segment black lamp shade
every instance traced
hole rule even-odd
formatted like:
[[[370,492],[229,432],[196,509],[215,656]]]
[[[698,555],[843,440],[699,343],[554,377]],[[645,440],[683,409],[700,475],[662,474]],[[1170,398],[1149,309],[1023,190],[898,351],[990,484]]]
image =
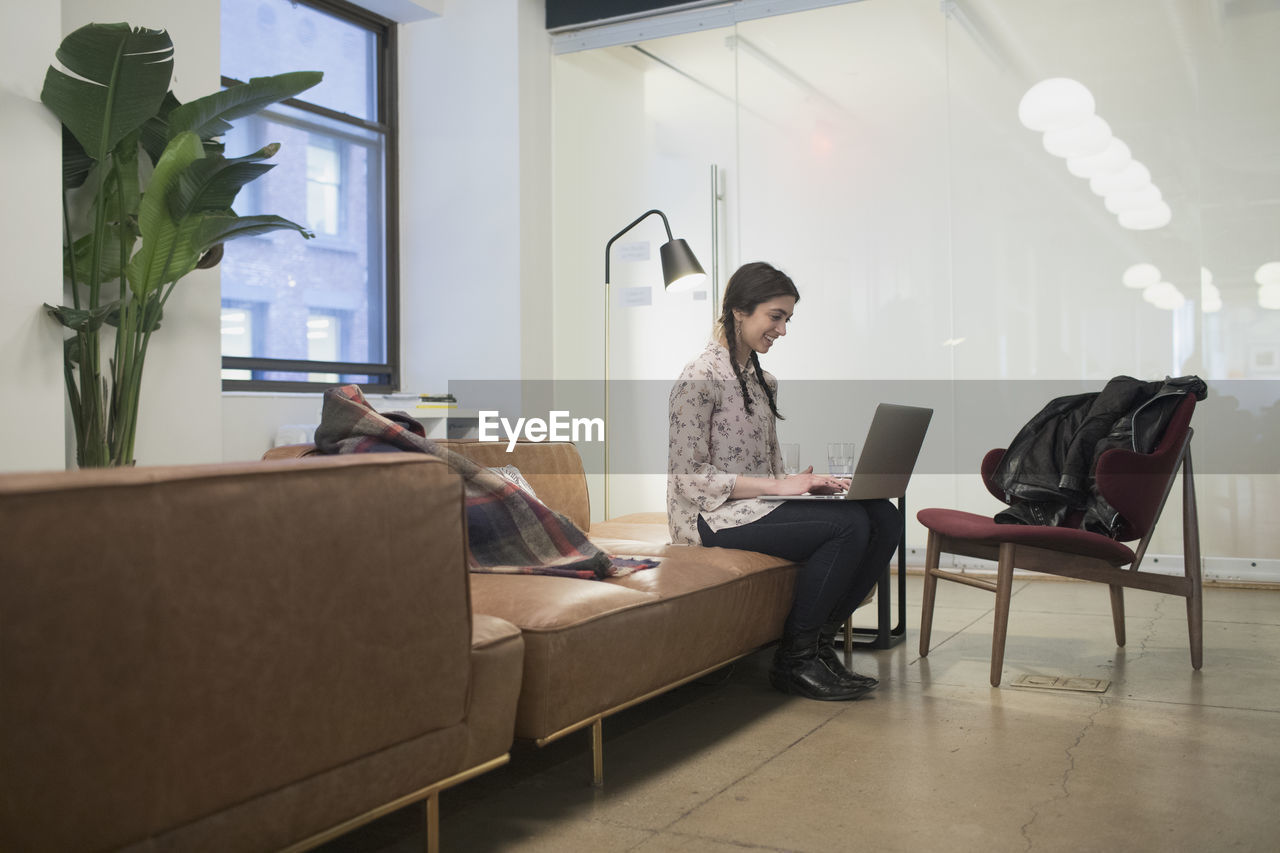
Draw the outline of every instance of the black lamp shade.
[[[700,280],[693,277],[705,276],[705,272],[684,238],[671,240],[660,247],[660,256],[666,288],[680,289],[680,285],[687,286]]]

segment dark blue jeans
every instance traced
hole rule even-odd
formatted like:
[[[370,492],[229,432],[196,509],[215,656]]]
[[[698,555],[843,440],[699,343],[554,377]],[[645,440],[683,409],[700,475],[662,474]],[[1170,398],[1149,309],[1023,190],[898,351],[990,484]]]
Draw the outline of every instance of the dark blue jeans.
[[[788,635],[802,635],[817,632],[824,623],[843,623],[877,583],[899,543],[902,532],[902,518],[896,506],[887,499],[859,501],[785,501],[767,515],[748,524],[713,532],[699,516],[698,528],[703,545],[741,549],[769,554],[800,563],[792,607],[783,631]]]

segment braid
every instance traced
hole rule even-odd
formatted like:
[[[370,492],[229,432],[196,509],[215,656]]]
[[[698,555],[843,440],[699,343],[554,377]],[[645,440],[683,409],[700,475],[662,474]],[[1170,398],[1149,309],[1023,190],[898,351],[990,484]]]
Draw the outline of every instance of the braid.
[[[767,263],[753,262],[742,266],[731,276],[722,301],[722,312],[716,323],[728,346],[730,362],[743,396],[745,412],[752,415],[752,405],[746,373],[735,359],[738,341],[738,332],[734,312],[750,317],[761,304],[775,298],[788,297],[795,301],[799,301],[799,293],[791,279],[784,273]],[[776,419],[783,419],[778,411],[774,391],[767,385],[756,351],[749,349],[748,361],[764,393],[771,412]]]
[[[780,420],[785,419],[778,410],[775,397],[773,392],[769,385],[763,380],[763,372],[758,359],[758,354],[753,350],[750,355],[750,359],[755,369],[757,378],[764,391],[769,404],[770,409],[775,418]]]
[[[733,356],[736,348],[736,330],[731,310],[726,309],[721,319],[721,323],[724,330],[728,346],[730,364],[738,381],[742,393],[745,410],[749,416],[752,412],[751,398],[748,390],[747,379]]]

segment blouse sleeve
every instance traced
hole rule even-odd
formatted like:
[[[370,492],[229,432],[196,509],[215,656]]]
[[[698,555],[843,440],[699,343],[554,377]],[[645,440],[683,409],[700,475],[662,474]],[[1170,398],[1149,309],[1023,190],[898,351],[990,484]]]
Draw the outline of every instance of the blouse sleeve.
[[[668,475],[676,492],[697,507],[699,511],[711,511],[729,499],[738,475],[720,471],[711,463],[711,434],[713,427],[713,414],[719,402],[722,382],[712,378],[692,378],[684,376],[674,384],[669,399],[669,436],[670,442]]]

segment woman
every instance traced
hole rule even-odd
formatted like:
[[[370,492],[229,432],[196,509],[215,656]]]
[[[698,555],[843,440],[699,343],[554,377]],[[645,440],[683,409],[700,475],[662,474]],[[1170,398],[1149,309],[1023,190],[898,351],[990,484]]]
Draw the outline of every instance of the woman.
[[[768,264],[756,262],[738,268],[727,285],[713,341],[685,367],[669,395],[670,442],[667,503],[672,542],[758,551],[801,563],[792,604],[770,672],[770,683],[781,691],[824,700],[855,700],[876,686],[876,680],[846,670],[833,646],[834,635],[880,577],[901,536],[901,515],[889,501],[759,501],[764,494],[836,493],[849,482],[811,470],[784,477],[777,433],[776,379],[760,367],[759,358],[783,335],[800,296],[791,278]]]

